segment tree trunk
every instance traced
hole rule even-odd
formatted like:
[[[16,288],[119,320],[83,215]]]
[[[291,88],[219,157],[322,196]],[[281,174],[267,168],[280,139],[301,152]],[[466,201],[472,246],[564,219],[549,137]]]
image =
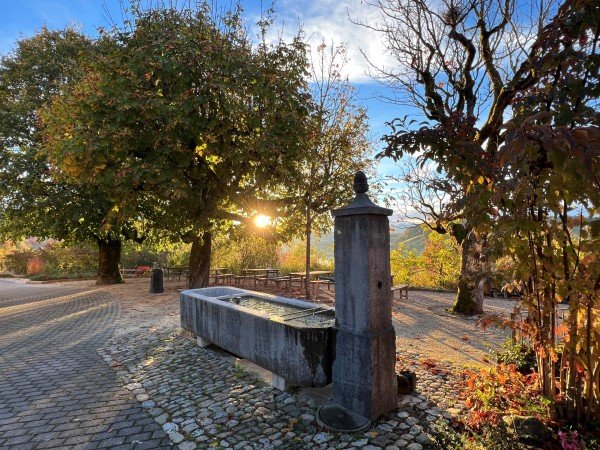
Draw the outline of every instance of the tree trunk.
[[[99,251],[99,265],[96,285],[105,285],[123,283],[123,279],[119,270],[119,266],[122,244],[121,240],[105,240],[99,239],[97,240]]]
[[[192,240],[192,244],[189,262],[189,288],[200,288],[207,287],[209,283],[210,264],[211,254],[211,245],[212,237],[211,232],[205,231],[201,237],[196,237]]]
[[[311,239],[312,221],[310,208],[311,207],[307,206],[306,213],[306,228],[305,232],[306,242],[306,248],[305,271],[306,278],[305,281],[305,286],[306,300],[311,300],[310,285],[310,279],[311,257]]]
[[[457,296],[452,308],[452,312],[470,316],[483,313],[483,286],[484,282],[481,258],[482,244],[475,234],[471,231],[468,231],[461,243],[461,272],[459,276]]]

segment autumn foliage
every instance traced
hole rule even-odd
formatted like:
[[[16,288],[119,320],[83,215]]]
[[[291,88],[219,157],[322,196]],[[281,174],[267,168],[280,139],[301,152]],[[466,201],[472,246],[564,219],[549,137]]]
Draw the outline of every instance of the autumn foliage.
[[[506,365],[502,364],[495,368],[485,369],[478,371],[467,371],[463,373],[464,392],[466,393],[465,404],[468,410],[465,424],[474,429],[479,429],[484,426],[497,424],[504,415],[535,416],[546,421],[549,415],[549,403],[541,394],[537,373],[525,375],[519,373],[515,365]]]

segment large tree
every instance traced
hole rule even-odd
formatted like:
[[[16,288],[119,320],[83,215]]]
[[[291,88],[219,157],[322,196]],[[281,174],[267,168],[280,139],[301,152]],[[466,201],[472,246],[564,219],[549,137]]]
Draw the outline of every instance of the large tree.
[[[354,89],[348,80],[342,75],[347,58],[345,45],[326,45],[323,41],[313,54],[310,69],[310,89],[312,98],[311,117],[303,151],[295,161],[290,171],[290,175],[281,186],[281,197],[287,199],[283,223],[290,229],[298,229],[297,223],[303,225],[302,233],[306,244],[305,270],[307,282],[305,286],[306,296],[310,298],[309,279],[311,264],[311,240],[313,232],[320,233],[330,229],[332,224],[329,212],[346,204],[351,200],[353,193],[349,187],[357,170],[366,170],[372,167],[371,154],[371,144],[368,139],[369,128],[365,109],[359,106]]]
[[[515,260],[512,276],[524,290],[523,307],[527,312],[527,323],[520,324],[529,337],[537,353],[541,387],[545,395],[553,400],[559,417],[581,425],[597,425],[600,409],[600,179],[600,112],[598,108],[600,91],[600,3],[589,0],[566,1],[557,18],[544,34],[535,63],[540,75],[539,80],[513,102],[514,116],[507,124],[505,144],[498,150],[502,168],[494,179],[491,202],[498,212],[489,225],[490,244],[500,253],[509,250]],[[568,304],[569,314],[560,319],[556,311],[558,302]]]
[[[282,42],[253,44],[244,27],[239,8],[220,16],[205,8],[178,8],[161,6],[144,10],[134,7],[128,25],[105,33],[100,40],[101,52],[89,64],[84,78],[53,101],[43,114],[47,155],[65,179],[82,186],[99,185],[112,190],[120,200],[114,217],[131,217],[136,215],[139,203],[149,196],[155,199],[153,208],[147,214],[154,227],[166,230],[173,236],[192,243],[189,287],[202,287],[208,283],[212,231],[224,220],[245,219],[251,199],[260,197],[288,174],[291,163],[302,151],[307,113],[306,65],[304,45],[298,37],[288,44]]]
[[[115,222],[110,217],[115,205],[114,199],[98,186],[92,184],[85,186],[55,178],[54,167],[44,155],[38,111],[54,96],[60,94],[84,75],[82,68],[83,61],[97,50],[94,42],[74,29],[53,31],[44,28],[30,38],[24,38],[17,42],[14,52],[3,57],[0,63],[0,205],[0,233],[3,237],[16,239],[29,236],[48,237],[71,240],[94,240],[99,246],[99,260],[98,283],[112,283],[122,281],[118,266],[120,254],[121,239],[138,237],[136,224],[130,220]]]
[[[452,180],[451,189],[460,188],[452,197],[451,219],[462,219],[461,226],[451,220],[440,220],[439,225],[446,228],[451,227],[462,247],[463,266],[454,311],[467,314],[482,313],[482,297],[481,280],[484,274],[481,234],[477,232],[470,209],[474,204],[472,197],[487,189],[490,174],[497,168],[497,150],[502,141],[501,131],[509,107],[516,95],[534,84],[539,76],[532,62],[539,52],[539,39],[556,10],[556,1],[518,5],[515,0],[478,0],[466,2],[451,0],[436,2],[425,0],[380,0],[369,3],[380,12],[380,21],[362,24],[382,34],[387,49],[397,62],[395,66],[375,67],[375,76],[398,94],[393,101],[417,107],[426,120],[418,126],[416,121],[397,119],[391,122],[392,132],[383,138],[388,146],[383,155],[399,159],[405,153],[416,155],[422,160],[434,161],[440,170]]]

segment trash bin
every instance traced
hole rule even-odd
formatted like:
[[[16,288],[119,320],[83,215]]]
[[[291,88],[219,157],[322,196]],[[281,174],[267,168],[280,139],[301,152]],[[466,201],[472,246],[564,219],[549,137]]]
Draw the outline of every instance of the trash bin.
[[[159,268],[153,268],[152,271],[151,280],[150,293],[164,293],[163,278],[163,269]]]

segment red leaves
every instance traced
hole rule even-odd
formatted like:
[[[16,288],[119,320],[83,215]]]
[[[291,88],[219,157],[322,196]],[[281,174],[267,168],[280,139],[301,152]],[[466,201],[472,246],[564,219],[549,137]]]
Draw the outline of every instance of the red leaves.
[[[425,359],[423,359],[419,361],[422,365],[424,365],[429,372],[435,375],[440,375],[438,374],[444,375],[448,373],[448,371],[446,368],[439,366],[439,363],[429,358]]]
[[[555,328],[555,335],[559,338],[563,338],[567,336],[569,332],[569,330],[568,325],[564,322],[560,324]]]
[[[538,383],[538,377],[535,373],[525,376],[520,374],[515,365],[500,365],[493,369],[482,369],[478,371],[464,371],[463,376],[463,382],[462,393],[465,398],[465,405],[469,410],[465,420],[465,424],[477,429],[483,424],[496,423],[504,414],[533,415],[543,418],[547,418],[547,406],[539,390]]]

